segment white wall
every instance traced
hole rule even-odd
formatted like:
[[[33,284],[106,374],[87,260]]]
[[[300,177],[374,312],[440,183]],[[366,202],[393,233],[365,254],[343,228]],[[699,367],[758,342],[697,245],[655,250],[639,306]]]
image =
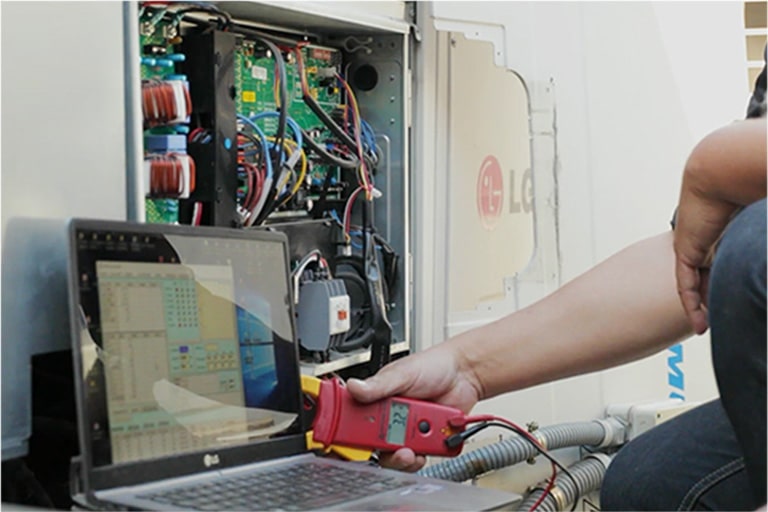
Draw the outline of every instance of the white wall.
[[[2,226],[13,216],[64,218],[70,216],[92,216],[102,218],[126,218],[125,179],[125,115],[123,69],[122,4],[118,2],[3,2],[2,11]]]
[[[743,116],[749,91],[745,76],[742,4],[735,2],[636,3],[553,3],[435,2],[432,15],[451,30],[484,33],[497,40],[497,60],[521,72],[529,87],[554,79],[558,133],[561,278],[565,282],[630,243],[667,229],[676,202],[683,163],[697,140],[711,130]],[[519,421],[535,419],[541,424],[596,417],[609,402],[667,398],[669,391],[666,353],[639,363],[498,398],[480,408],[506,414]],[[696,339],[686,344],[684,362],[687,400],[704,400],[716,395],[706,340]],[[446,331],[455,333],[472,325],[465,314],[444,316]],[[427,34],[422,49],[438,53],[451,51],[439,36]],[[435,230],[453,228],[439,222],[439,214],[445,207],[436,196]],[[439,91],[444,71],[434,69],[435,83],[420,92]],[[444,279],[446,267],[437,259],[435,281]],[[424,347],[442,337],[437,327],[431,340],[422,340]],[[490,319],[485,312],[474,312],[477,323]],[[555,282],[541,285],[539,296],[552,289]],[[447,275],[449,284],[457,276]]]

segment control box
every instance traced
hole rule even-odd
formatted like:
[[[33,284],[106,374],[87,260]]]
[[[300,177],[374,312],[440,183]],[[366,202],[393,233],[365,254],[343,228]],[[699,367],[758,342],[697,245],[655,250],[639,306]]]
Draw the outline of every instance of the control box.
[[[138,43],[132,49],[140,66],[140,80],[133,84],[142,101],[145,221],[283,231],[288,236],[302,361],[307,372],[318,375],[369,362],[369,374],[387,363],[391,355],[410,350],[409,286],[409,172],[408,133],[410,126],[410,26],[405,22],[376,26],[341,21],[311,28],[294,10],[267,3],[222,2],[189,8],[185,3],[141,3],[135,12]]]

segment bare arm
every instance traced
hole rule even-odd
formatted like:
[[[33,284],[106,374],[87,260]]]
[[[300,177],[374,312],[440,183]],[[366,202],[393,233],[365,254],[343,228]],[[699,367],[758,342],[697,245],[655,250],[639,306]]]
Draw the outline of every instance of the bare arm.
[[[609,367],[649,355],[691,333],[675,287],[672,233],[665,233],[633,245],[610,258],[533,305],[494,322],[454,337],[434,347],[394,362],[363,383],[354,379],[350,380],[350,389],[357,399],[368,402],[396,394],[430,399],[469,410],[479,399],[553,380]]]
[[[495,322],[455,337],[444,344],[446,349],[457,350],[470,374],[474,375],[482,398],[566,377],[607,368],[647,356],[692,333],[675,289],[672,233],[664,234],[639,242],[618,253],[535,304]]]
[[[360,401],[368,402],[395,395],[429,399],[468,411],[481,399],[557,379],[602,369],[647,356],[690,334],[691,330],[676,291],[672,233],[666,233],[631,245],[535,304],[492,323],[454,337],[436,346],[391,363],[365,381],[350,378],[348,385],[351,393]],[[422,467],[426,460],[406,447],[381,460],[391,467],[412,471]]]
[[[713,132],[700,141],[690,155],[685,167],[684,182],[700,196],[738,206],[747,205],[766,196],[766,118],[745,120],[728,125]]]

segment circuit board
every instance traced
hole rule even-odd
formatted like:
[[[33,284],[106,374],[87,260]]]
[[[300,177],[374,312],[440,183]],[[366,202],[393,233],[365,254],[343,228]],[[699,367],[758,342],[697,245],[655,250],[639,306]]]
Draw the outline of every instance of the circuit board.
[[[169,21],[155,18],[157,12],[146,12],[140,18],[140,52],[144,58],[140,65],[140,75],[142,80],[163,79],[175,73],[175,66],[160,66],[151,64],[152,55],[148,54],[148,49],[156,49],[161,51],[165,54],[174,54],[174,45],[170,43],[176,35],[176,30]],[[178,223],[179,204],[177,199],[164,199],[145,198],[145,215],[147,223]],[[178,132],[173,127],[155,127],[146,131],[147,134],[174,134]]]
[[[275,62],[273,58],[259,55],[255,50],[253,44],[245,40],[236,53],[235,62],[235,86],[237,90],[236,107],[238,113],[246,116],[265,111],[276,111],[278,94],[275,77]],[[329,114],[342,103],[341,93],[334,79],[334,73],[339,69],[341,62],[341,55],[338,50],[313,46],[302,47],[305,70],[310,92],[321,107]],[[298,69],[295,59],[286,60],[286,71],[288,98],[288,113],[297,123],[307,131],[323,127],[322,123],[303,101]],[[264,119],[264,128],[269,131],[274,131],[278,122],[275,118]]]
[[[238,114],[248,116],[267,111],[276,111],[279,97],[275,59],[259,51],[259,47],[251,41],[244,40],[239,46],[235,56],[235,65],[236,109]],[[324,111],[330,115],[335,110],[343,107],[342,94],[333,75],[340,70],[342,59],[341,52],[336,49],[309,45],[301,48],[307,82],[310,93]],[[327,129],[317,116],[304,102],[298,67],[293,53],[288,53],[286,60],[286,86],[288,93],[288,114],[301,127],[308,132],[314,131],[325,135]],[[341,174],[338,168],[320,164],[311,166],[308,179],[314,188],[319,188],[328,173],[332,173],[332,182],[341,181]],[[268,133],[275,133],[278,121],[274,116],[259,120],[259,125]],[[328,198],[337,198],[338,194],[331,193]],[[310,193],[309,198],[316,197]]]

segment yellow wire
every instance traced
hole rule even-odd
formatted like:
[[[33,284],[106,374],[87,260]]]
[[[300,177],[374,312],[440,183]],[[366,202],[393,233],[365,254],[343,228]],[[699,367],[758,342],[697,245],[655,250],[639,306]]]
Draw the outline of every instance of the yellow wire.
[[[289,158],[297,148],[300,152],[301,164],[299,175],[289,194],[278,206],[278,207],[282,206],[296,194],[307,174],[308,164],[307,158],[303,148],[299,148],[296,142],[291,139],[284,139],[284,147],[289,153]],[[274,142],[276,137],[266,137],[270,142]],[[282,184],[281,186],[278,188],[282,188]]]
[[[351,88],[346,81],[342,79],[341,82],[346,90],[355,114],[355,132],[356,140],[360,154],[358,155],[360,162],[359,174],[365,190],[367,200],[371,200],[371,187],[367,177],[367,171],[362,154],[360,135],[360,116],[358,104]]]

